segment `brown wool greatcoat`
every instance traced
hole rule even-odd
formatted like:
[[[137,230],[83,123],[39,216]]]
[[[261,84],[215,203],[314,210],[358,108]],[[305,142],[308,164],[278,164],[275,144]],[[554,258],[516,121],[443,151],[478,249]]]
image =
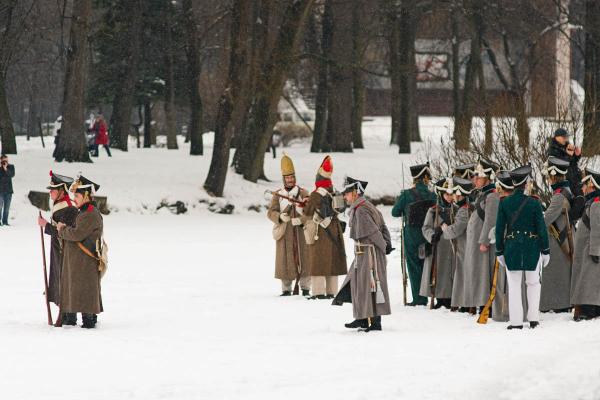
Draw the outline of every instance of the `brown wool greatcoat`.
[[[63,241],[63,264],[61,284],[61,312],[66,313],[74,313],[79,312],[93,314],[98,314],[102,312],[100,282],[100,277],[98,269],[98,261],[92,258],[80,249],[76,242],[89,241],[94,243],[102,237],[103,225],[102,216],[96,207],[90,206],[89,208],[80,210],[77,216],[74,227],[66,227],[60,230],[58,235]]]
[[[291,218],[293,215],[293,206],[287,202],[281,202],[277,196],[273,196],[266,216],[275,224],[282,223],[286,225],[284,236],[276,242],[275,279],[290,281],[297,279],[297,267],[294,258],[294,231],[295,229],[299,248],[298,254],[300,263],[301,277],[309,276],[309,258],[308,249],[303,232],[302,226],[293,226],[291,221],[287,222],[281,222],[280,217],[281,213],[287,213]],[[297,200],[301,200],[307,198],[310,194],[304,189],[300,189]],[[289,193],[285,191],[279,192],[289,197]],[[297,206],[296,211],[297,217],[301,217]],[[285,204],[284,210],[281,210],[282,203]]]
[[[53,205],[53,209],[57,211],[52,212],[52,222],[45,225],[44,232],[51,237],[50,266],[49,277],[48,298],[50,302],[60,305],[60,283],[63,257],[62,240],[59,239],[56,224],[61,222],[69,226],[74,226],[75,221],[78,214],[78,209],[73,206],[69,206],[66,202],[62,201]]]
[[[347,265],[342,228],[338,218],[335,215],[327,229],[328,234],[320,225],[318,229],[318,239],[314,244],[308,245],[310,272],[310,276],[337,276],[347,274]],[[316,190],[310,194],[308,202],[304,209],[303,223],[312,220],[314,215],[320,204],[322,196]]]

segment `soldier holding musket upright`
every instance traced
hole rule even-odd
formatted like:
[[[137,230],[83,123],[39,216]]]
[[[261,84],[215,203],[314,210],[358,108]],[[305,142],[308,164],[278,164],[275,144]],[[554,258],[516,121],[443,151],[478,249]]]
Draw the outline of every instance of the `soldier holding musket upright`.
[[[355,242],[355,258],[340,291],[334,300],[333,305],[341,305],[345,302],[351,302],[353,306],[353,314],[355,319],[352,323],[344,324],[348,328],[359,328],[367,331],[378,331],[382,329],[381,316],[391,314],[387,280],[387,264],[386,255],[392,251],[391,237],[380,211],[371,203],[365,199],[363,195],[368,183],[366,182],[347,177],[344,183],[344,199],[350,208],[349,215],[350,236]]]
[[[435,192],[438,196],[437,203],[427,211],[422,231],[424,237],[431,245],[431,249],[428,253],[424,263],[423,273],[421,282],[420,295],[426,297],[431,297],[431,308],[437,309],[443,306],[449,309],[451,305],[453,275],[456,261],[455,256],[454,242],[443,237],[442,224],[452,225],[456,208],[453,202],[453,187],[452,178],[444,178],[435,183]]]
[[[575,321],[591,319],[600,316],[600,196],[600,172],[587,168],[585,169],[586,176],[583,180],[583,190],[586,200],[585,209],[575,235],[575,251],[572,271],[571,290],[571,305],[580,306],[580,312]]]
[[[525,276],[528,308],[527,317],[531,329],[539,326],[540,283],[540,270],[547,265],[550,259],[548,237],[541,204],[539,200],[528,196],[524,193],[531,171],[531,167],[527,165],[516,169],[510,172],[514,188],[514,192],[500,203],[496,224],[496,254],[499,263],[505,266],[507,270],[509,313],[510,324],[507,329],[523,329],[522,279],[525,270]]]
[[[44,233],[51,237],[50,265],[48,295],[48,300],[60,306],[60,286],[63,257],[63,241],[59,239],[57,225],[62,223],[68,226],[73,226],[77,217],[78,211],[70,199],[68,192],[68,188],[73,182],[73,178],[57,174],[50,171],[50,183],[48,187],[50,198],[52,202],[51,216],[49,221],[40,216],[38,218],[38,225],[44,228]],[[64,319],[62,324],[75,325],[75,321]]]
[[[546,174],[553,192],[549,205],[544,214],[544,220],[548,230],[550,245],[550,261],[547,267],[543,269],[541,289],[540,309],[543,313],[547,311],[562,312],[568,312],[571,306],[570,297],[573,248],[572,225],[569,214],[574,196],[570,188],[570,182],[565,179],[571,163],[555,157],[549,157],[546,164]]]
[[[431,179],[431,173],[429,167],[429,163],[411,166],[410,170],[414,185],[411,189],[405,190],[399,196],[392,210],[392,216],[397,217],[402,217],[403,221],[403,231],[402,233],[404,249],[410,282],[412,297],[412,302],[408,303],[408,306],[427,305],[427,298],[419,294],[423,269],[426,242],[422,232],[423,223],[428,209],[435,203],[435,194],[430,191],[428,187]]]
[[[61,282],[61,311],[66,314],[75,314],[67,316],[69,320],[75,319],[78,312],[82,313],[83,328],[95,328],[98,314],[103,311],[101,298],[99,261],[94,256],[98,254],[103,232],[103,218],[93,202],[93,196],[99,188],[97,184],[80,175],[71,186],[70,190],[74,193],[74,201],[79,210],[74,227],[70,227],[62,223],[58,223],[58,235],[64,244],[64,258]]]
[[[301,286],[303,296],[309,296],[310,284],[308,251],[302,228],[303,203],[309,195],[307,191],[296,184],[296,179],[294,165],[291,159],[285,153],[281,160],[281,169],[284,187],[278,191],[274,193],[267,214],[268,218],[274,223],[273,233],[276,244],[275,278],[281,280],[282,286],[282,296],[290,296],[292,292],[292,283],[297,280],[296,287]]]

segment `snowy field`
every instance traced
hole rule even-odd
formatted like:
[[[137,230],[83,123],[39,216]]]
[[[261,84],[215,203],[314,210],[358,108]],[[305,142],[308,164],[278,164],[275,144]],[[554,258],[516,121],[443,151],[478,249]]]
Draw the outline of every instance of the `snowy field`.
[[[573,323],[567,315],[542,314],[541,329],[507,332],[503,323],[476,324],[474,317],[445,311],[403,307],[399,253],[393,252],[388,266],[393,315],[383,318],[383,332],[359,333],[342,327],[352,319],[351,306],[332,307],[329,301],[308,301],[301,297],[279,298],[280,284],[273,278],[274,250],[270,223],[263,214],[243,210],[243,204],[265,203],[261,193],[279,183],[251,185],[229,175],[226,198],[237,206],[235,215],[216,215],[197,202],[207,196],[200,191],[210,157],[188,157],[186,146],[179,151],[132,149],[128,155],[115,150],[112,160],[102,154],[95,164],[54,164],[50,158],[51,149],[42,150],[37,142],[19,142],[20,154],[11,158],[17,169],[12,227],[0,227],[0,390],[4,399],[407,399],[600,399],[600,321]],[[45,188],[49,168],[63,174],[81,172],[103,185],[99,194],[108,195],[113,212],[105,218],[105,234],[110,246],[110,267],[102,283],[105,313],[100,315],[97,330],[85,330],[78,327],[53,328],[46,326],[39,235],[35,221],[36,211],[26,200],[27,190]],[[401,186],[402,159],[387,145],[389,121],[380,119],[365,124],[366,150],[350,154],[334,154],[334,182],[339,185],[345,173],[369,180],[373,194],[397,194]],[[308,155],[307,144],[298,144],[287,151],[295,160],[301,184],[310,188],[323,155]],[[191,213],[178,216],[153,209],[163,199],[188,201]],[[426,119],[428,135],[444,135],[447,120]],[[279,160],[266,160],[267,174],[275,180],[279,175]],[[383,212],[397,241],[399,221],[392,219],[388,207]],[[416,144],[414,158],[425,157],[423,148]]]

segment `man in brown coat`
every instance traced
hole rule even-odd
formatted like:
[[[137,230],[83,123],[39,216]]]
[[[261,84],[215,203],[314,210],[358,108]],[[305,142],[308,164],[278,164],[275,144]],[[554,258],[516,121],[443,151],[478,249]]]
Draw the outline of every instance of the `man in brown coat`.
[[[273,233],[276,245],[275,278],[282,281],[282,296],[290,296],[292,292],[292,285],[294,281],[301,287],[303,296],[310,296],[310,280],[308,264],[308,251],[302,228],[303,201],[308,197],[308,192],[296,184],[295,170],[291,158],[284,154],[281,161],[281,165],[284,187],[278,191],[274,193],[267,213],[268,218],[274,223]]]
[[[316,189],[311,193],[307,204],[304,209],[304,215],[302,219],[307,233],[307,243],[309,243],[309,258],[312,295],[311,299],[333,299],[338,290],[338,275],[347,275],[347,264],[343,236],[343,230],[337,215],[336,206],[333,196],[334,191],[331,179],[333,168],[331,159],[328,155],[321,164],[316,177]]]
[[[44,228],[44,233],[51,237],[50,266],[48,296],[49,301],[54,303],[60,307],[60,284],[63,256],[63,243],[58,237],[57,223],[63,223],[68,226],[74,226],[78,211],[70,199],[68,192],[68,188],[73,182],[73,178],[57,174],[50,171],[50,175],[51,179],[50,184],[47,188],[52,202],[51,217],[49,222],[42,217],[38,217],[38,225]],[[70,318],[63,317],[63,323],[74,325],[76,322],[70,323]]]
[[[96,315],[103,311],[101,297],[99,263],[95,257],[102,238],[103,228],[103,221],[100,213],[93,203],[93,196],[100,186],[80,175],[70,188],[74,195],[74,200],[79,210],[74,227],[69,227],[62,223],[58,224],[58,237],[64,241],[64,257],[61,284],[61,312],[66,313],[82,313],[83,328],[94,328],[96,323]]]

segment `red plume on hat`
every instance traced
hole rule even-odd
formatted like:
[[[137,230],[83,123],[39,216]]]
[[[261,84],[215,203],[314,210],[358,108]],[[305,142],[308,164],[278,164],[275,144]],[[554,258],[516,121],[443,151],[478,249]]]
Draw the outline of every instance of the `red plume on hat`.
[[[333,171],[333,164],[330,155],[326,156],[321,165],[319,169],[318,174],[325,178],[330,179],[332,175]]]

